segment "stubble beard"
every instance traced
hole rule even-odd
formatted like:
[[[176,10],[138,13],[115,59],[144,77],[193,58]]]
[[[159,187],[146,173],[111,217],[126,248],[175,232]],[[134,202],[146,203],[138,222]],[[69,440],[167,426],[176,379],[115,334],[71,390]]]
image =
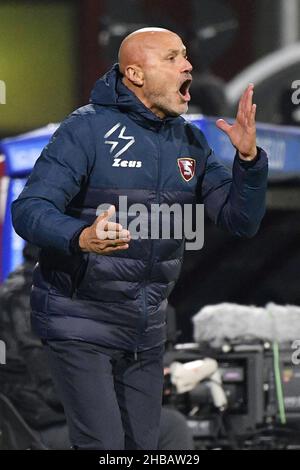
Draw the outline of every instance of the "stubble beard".
[[[177,117],[186,112],[187,110],[188,109],[180,111],[170,107],[170,100],[168,100],[168,96],[166,93],[166,98],[162,98],[162,93],[158,94],[159,93],[152,93],[149,97],[150,101],[154,104],[155,108],[164,113],[166,117]]]

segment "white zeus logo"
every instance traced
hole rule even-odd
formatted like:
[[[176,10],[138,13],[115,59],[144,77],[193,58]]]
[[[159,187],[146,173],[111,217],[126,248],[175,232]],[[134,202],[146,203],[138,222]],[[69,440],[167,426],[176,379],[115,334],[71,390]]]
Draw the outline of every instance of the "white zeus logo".
[[[295,90],[292,95],[292,103],[295,105],[299,105],[300,103],[300,80],[294,80],[292,84],[292,89],[296,89]]]
[[[6,364],[6,345],[4,341],[0,340],[0,365],[2,364]]]
[[[142,166],[142,162],[133,160],[130,161],[126,160],[121,160],[120,156],[130,148],[135,142],[134,136],[128,136],[124,135],[126,131],[126,126],[122,126],[120,122],[115,125],[104,135],[104,139],[108,139],[113,134],[121,127],[117,139],[128,141],[121,149],[119,145],[123,143],[118,140],[105,140],[105,144],[111,145],[110,154],[112,154],[117,147],[117,153],[113,154],[114,161],[112,165],[114,167],[136,167],[138,168]]]
[[[0,80],[0,104],[6,104],[6,86],[4,81]]]

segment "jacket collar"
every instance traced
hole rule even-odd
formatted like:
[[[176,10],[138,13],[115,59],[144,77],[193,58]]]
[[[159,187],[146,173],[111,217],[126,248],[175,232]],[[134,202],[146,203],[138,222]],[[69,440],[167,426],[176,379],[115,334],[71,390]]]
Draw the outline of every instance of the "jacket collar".
[[[105,106],[117,108],[128,115],[141,126],[155,130],[159,130],[166,125],[182,122],[182,117],[169,117],[161,119],[157,116],[138,99],[135,94],[124,85],[122,81],[122,75],[119,70],[119,65],[115,64],[104,76],[97,80],[91,94],[90,103]]]

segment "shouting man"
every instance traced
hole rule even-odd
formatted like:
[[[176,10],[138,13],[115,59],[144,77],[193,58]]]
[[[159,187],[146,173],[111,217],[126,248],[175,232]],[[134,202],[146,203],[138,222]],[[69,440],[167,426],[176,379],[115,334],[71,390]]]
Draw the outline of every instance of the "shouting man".
[[[164,349],[167,299],[179,276],[184,250],[185,237],[151,238],[136,237],[113,216],[123,217],[118,198],[125,195],[129,205],[142,204],[150,211],[152,204],[204,204],[208,215],[215,223],[237,236],[250,237],[256,233],[264,214],[268,164],[266,154],[256,146],[255,107],[252,103],[253,85],[249,85],[240,100],[236,121],[231,125],[220,119],[216,125],[227,134],[236,150],[232,174],[218,161],[201,131],[180,116],[188,110],[192,70],[185,47],[178,34],[159,28],[146,28],[133,33],[124,39],[119,49],[119,62],[96,83],[91,95],[90,104],[75,111],[63,122],[41,154],[23,191],[12,207],[14,227],[23,238],[41,248],[40,258],[34,274],[31,301],[33,327],[44,343],[65,410],[73,448],[85,449],[156,449],[161,409],[163,378],[162,360]],[[111,207],[99,215],[97,209],[103,203]],[[145,221],[146,226],[151,220],[150,216]],[[133,217],[129,210],[128,221]]]

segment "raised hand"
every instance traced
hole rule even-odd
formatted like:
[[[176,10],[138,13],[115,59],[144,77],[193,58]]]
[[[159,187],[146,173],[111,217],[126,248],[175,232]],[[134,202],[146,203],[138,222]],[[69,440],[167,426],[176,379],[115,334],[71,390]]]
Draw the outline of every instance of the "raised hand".
[[[121,224],[113,222],[109,222],[109,220],[115,213],[115,206],[110,206],[108,210],[99,215],[91,226],[84,229],[81,233],[79,239],[79,245],[82,251],[87,252],[92,252],[105,255],[109,254],[113,252],[123,250],[129,248],[130,235],[129,231],[124,229]]]
[[[252,103],[254,85],[250,83],[242,96],[239,102],[238,110],[235,122],[231,125],[222,119],[217,120],[216,123],[217,127],[226,133],[231,141],[232,145],[239,151],[240,158],[247,161],[254,159],[257,155],[256,140],[256,130],[255,121],[256,105]]]

